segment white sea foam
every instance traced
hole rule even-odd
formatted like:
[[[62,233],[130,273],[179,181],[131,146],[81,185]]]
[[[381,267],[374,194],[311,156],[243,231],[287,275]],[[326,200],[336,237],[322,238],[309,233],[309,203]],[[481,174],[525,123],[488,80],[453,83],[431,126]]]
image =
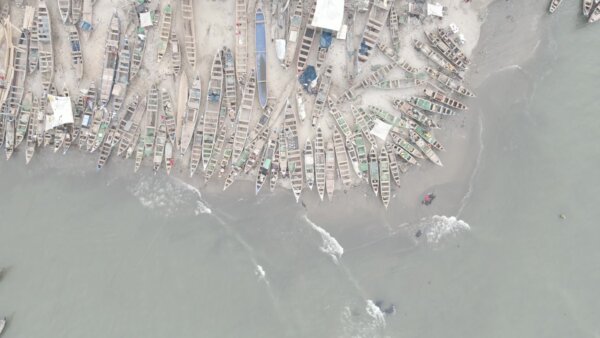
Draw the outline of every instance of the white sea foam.
[[[320,248],[323,252],[331,256],[336,265],[344,252],[343,248],[336,239],[332,236],[325,230],[314,223],[304,214],[304,218],[309,225],[320,234],[322,240],[322,244]]]
[[[341,318],[342,323],[343,337],[362,338],[381,338],[385,337],[384,330],[386,326],[385,316],[381,310],[371,300],[367,300],[364,312],[361,310],[353,306],[354,310],[349,306],[344,307]]]
[[[428,243],[437,244],[448,237],[454,237],[458,234],[470,230],[469,224],[453,216],[449,217],[436,215],[426,220],[422,223],[423,231]]]
[[[367,301],[366,312],[373,318],[374,322],[373,322],[376,327],[380,328],[384,328],[386,325],[385,316],[383,312],[381,310],[372,300],[368,299]]]

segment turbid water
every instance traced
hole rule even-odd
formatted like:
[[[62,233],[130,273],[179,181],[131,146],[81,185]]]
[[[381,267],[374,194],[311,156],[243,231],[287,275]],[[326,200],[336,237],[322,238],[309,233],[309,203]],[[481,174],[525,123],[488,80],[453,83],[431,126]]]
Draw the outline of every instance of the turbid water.
[[[597,248],[600,186],[596,172],[600,162],[596,139],[600,125],[597,115],[599,28],[581,23],[578,2],[565,2],[553,17],[545,15],[546,0],[525,6],[499,0],[490,7],[491,14],[483,29],[474,82],[480,83],[470,117],[482,130],[474,133],[472,159],[457,182],[466,193],[465,198],[448,198],[442,186],[434,204],[409,214],[399,207],[386,213],[370,204],[361,206],[362,196],[340,195],[331,206],[296,205],[286,190],[254,198],[250,184],[224,193],[209,189],[200,191],[178,180],[146,172],[135,176],[116,164],[97,174],[92,159],[73,153],[62,158],[43,152],[34,166],[25,167],[21,161],[0,162],[0,266],[9,267],[0,283],[0,313],[10,317],[5,337],[495,337],[600,337],[600,307],[596,301],[600,252]],[[446,216],[434,216],[441,210],[454,210]]]

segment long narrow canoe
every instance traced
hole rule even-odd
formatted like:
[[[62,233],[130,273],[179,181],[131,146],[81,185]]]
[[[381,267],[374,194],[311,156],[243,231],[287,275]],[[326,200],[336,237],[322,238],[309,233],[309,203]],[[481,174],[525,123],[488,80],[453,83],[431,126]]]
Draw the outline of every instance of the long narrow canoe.
[[[259,2],[256,11],[256,77],[259,103],[263,109],[266,107],[268,98],[267,85],[267,63],[266,40],[266,26],[264,14]]]

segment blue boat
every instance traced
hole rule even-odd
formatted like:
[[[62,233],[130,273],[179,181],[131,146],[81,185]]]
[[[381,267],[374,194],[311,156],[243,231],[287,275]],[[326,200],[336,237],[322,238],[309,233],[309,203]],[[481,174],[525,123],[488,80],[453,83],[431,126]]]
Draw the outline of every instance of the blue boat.
[[[268,94],[267,93],[267,63],[266,40],[265,17],[260,2],[257,6],[255,19],[256,25],[255,24],[256,36],[256,72],[258,92],[259,102],[263,109],[266,107]]]

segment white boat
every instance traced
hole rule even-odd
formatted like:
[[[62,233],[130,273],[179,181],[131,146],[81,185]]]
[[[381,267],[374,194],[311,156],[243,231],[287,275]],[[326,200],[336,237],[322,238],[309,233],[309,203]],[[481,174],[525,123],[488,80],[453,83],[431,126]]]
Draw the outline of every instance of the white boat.
[[[325,154],[325,148],[324,141],[321,128],[318,126],[315,139],[315,151],[314,158],[315,174],[315,178],[318,194],[322,202],[324,196],[326,183],[325,172],[326,161]]]
[[[200,109],[201,101],[201,80],[199,74],[194,80],[191,88],[189,88],[187,96],[187,103],[185,107],[185,113],[183,114],[183,118],[181,130],[179,149],[181,156],[184,156],[188,149],[192,140],[197,121],[198,114]],[[183,109],[181,106],[179,109]]]
[[[313,152],[313,147],[310,138],[307,138],[304,150],[304,163],[305,177],[306,183],[309,189],[312,190],[315,179],[315,160]]]

